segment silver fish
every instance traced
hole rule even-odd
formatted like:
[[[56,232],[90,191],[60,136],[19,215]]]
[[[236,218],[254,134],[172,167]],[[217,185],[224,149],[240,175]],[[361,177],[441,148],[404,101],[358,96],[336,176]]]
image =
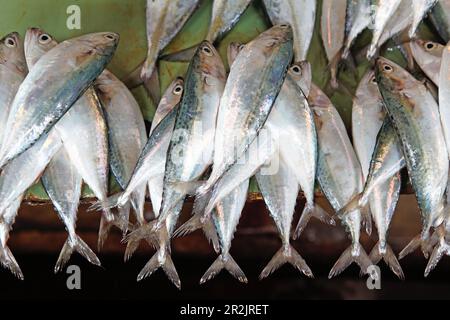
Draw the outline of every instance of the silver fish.
[[[291,227],[299,190],[299,184],[289,166],[283,160],[282,155],[279,161],[279,168],[277,172],[271,175],[267,174],[261,174],[261,171],[257,173],[256,178],[265,202],[276,225],[282,242],[282,248],[278,251],[260,274],[260,279],[265,278],[285,263],[290,263],[301,272],[309,277],[313,277],[313,273],[305,261],[290,243]]]
[[[158,251],[140,273],[144,278],[160,267],[172,270],[167,275],[176,286],[181,287],[174,265],[166,265],[172,261],[166,258],[170,253],[170,238],[172,234],[172,227],[177,220],[181,210],[181,205],[188,192],[183,189],[185,185],[197,180],[201,177],[212,162],[215,128],[217,113],[226,78],[224,65],[217,51],[209,42],[205,41],[199,47],[189,66],[185,82],[184,94],[179,106],[175,122],[174,130],[167,153],[162,202],[160,212],[157,220],[130,234],[129,239],[135,241],[145,230],[156,233],[158,241]],[[173,219],[170,225],[166,224],[169,217]]]
[[[321,30],[322,40],[330,67],[331,75],[331,85],[334,89],[338,87],[337,78],[336,80],[338,66],[341,56],[342,50],[344,46],[346,22],[347,4],[347,0],[324,0],[322,5],[321,24]]]
[[[106,200],[108,193],[109,166],[108,159],[108,131],[101,104],[94,89],[91,87],[77,100],[72,108],[66,112],[60,121],[55,124],[55,129],[59,133],[64,145],[73,165],[86,183],[90,187],[97,198],[101,201]],[[36,65],[29,65],[31,72],[40,67],[42,59],[47,59],[47,52],[51,53],[58,47],[56,42],[50,35],[39,29],[32,28],[27,31],[26,51],[29,63],[35,61]],[[99,234],[99,247],[101,247],[106,238],[110,225],[114,223],[114,216],[106,209],[102,218]],[[79,133],[74,136],[73,132]],[[41,58],[40,54],[44,54]]]
[[[439,73],[439,113],[447,147],[450,160],[450,101],[449,103],[450,95],[450,82],[449,78],[450,72],[450,46],[447,45],[443,50],[441,66]]]
[[[379,46],[379,41],[387,25],[394,15],[402,0],[379,0],[376,6],[376,11],[373,19],[373,36],[371,44],[367,54],[368,60],[375,56]]]
[[[399,66],[383,57],[377,60],[376,72],[378,83],[389,115],[400,139],[409,174],[418,202],[421,213],[423,226],[422,233],[422,240],[428,240],[430,228],[439,226],[444,221],[444,196],[448,178],[449,164],[449,159],[444,136],[440,121],[438,105],[424,85]],[[426,276],[431,271],[427,267]],[[434,263],[430,259],[429,266]]]
[[[4,132],[11,105],[19,87],[26,75],[27,71],[25,59],[23,51],[23,46],[18,33],[14,33],[9,34],[0,40],[0,124],[0,145],[2,145],[4,138]]]
[[[4,166],[9,161],[17,156],[35,143],[42,135],[50,130],[54,125],[71,107],[103,70],[112,57],[120,37],[114,33],[97,33],[83,36],[65,41],[51,50],[40,59],[21,85],[13,102],[6,126],[6,130],[9,134],[0,150],[0,166]]]
[[[126,188],[131,178],[136,165],[147,140],[147,135],[144,121],[141,110],[136,100],[126,86],[113,74],[106,69],[96,81],[95,86],[102,104],[108,126],[109,138],[110,164],[111,170],[122,189]],[[146,185],[142,184],[131,196],[131,202],[136,214],[137,221],[142,224],[145,222],[144,215],[144,206],[146,190]],[[128,211],[124,207],[124,215],[121,219],[124,224],[128,221]],[[124,233],[127,228],[123,228]]]
[[[349,0],[347,3],[346,35],[345,44],[342,56],[344,59],[348,56],[351,47],[353,43],[360,34],[370,25],[371,21],[371,0]]]
[[[294,38],[294,45],[295,61],[306,61],[314,30],[317,6],[316,0],[263,0],[265,7],[270,19],[273,24],[290,24],[293,30]]]
[[[208,194],[216,182],[236,161],[248,148],[255,139],[266,121],[282,85],[288,65],[292,58],[292,29],[287,25],[277,25],[266,31],[244,47],[231,67],[230,72],[223,95],[220,102],[220,108],[217,121],[217,132],[222,133],[215,136],[214,147],[214,160],[213,170],[209,179],[199,190],[199,194]]]
[[[445,46],[435,42],[423,40],[416,40],[411,42],[411,47],[414,58],[417,63],[426,75],[432,80],[435,85],[439,86],[439,78],[441,66],[441,61],[443,54],[444,48]]]
[[[370,70],[362,79],[357,89],[354,100],[352,111],[352,129],[354,146],[362,168],[363,175],[366,180],[370,173],[370,166],[377,142],[377,138],[386,116],[384,109],[384,103],[377,85],[374,73]],[[383,258],[397,276],[404,279],[402,270],[397,260],[393,251],[387,243],[387,235],[390,223],[396,207],[400,192],[401,182],[399,172],[385,182],[374,188],[370,196],[370,207],[373,219],[378,231],[378,242],[371,253],[371,259],[376,263]]]
[[[423,19],[438,1],[439,0],[412,0],[413,14],[413,22],[409,31],[409,35],[411,38],[414,36],[419,25]]]
[[[337,111],[328,98],[317,86],[313,85],[309,99],[311,107],[315,115],[316,128],[319,142],[319,149],[317,179],[323,192],[335,211],[339,211],[353,196],[361,191],[363,186],[363,178],[360,164],[354,151],[349,138],[347,134],[345,126]],[[353,262],[357,263],[361,269],[361,273],[367,273],[367,269],[372,263],[360,243],[360,234],[362,214],[358,209],[341,219],[343,224],[350,235],[352,243],[350,247],[344,252],[335,264],[329,274],[329,279],[341,273]]]
[[[439,0],[433,8],[430,13],[430,19],[441,37],[446,44],[450,39],[450,0]]]
[[[173,39],[179,32],[197,7],[199,0],[147,0],[147,7],[146,11],[147,23],[147,34],[148,50],[147,57],[141,72],[141,77],[144,81],[151,78],[158,58],[161,52]]]

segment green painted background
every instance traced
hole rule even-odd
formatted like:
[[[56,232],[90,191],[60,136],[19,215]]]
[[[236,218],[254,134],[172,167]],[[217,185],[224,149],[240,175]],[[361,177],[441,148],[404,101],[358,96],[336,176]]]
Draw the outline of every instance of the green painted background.
[[[117,52],[109,67],[118,77],[122,78],[134,69],[145,58],[146,52],[145,17],[145,0],[0,0],[0,37],[12,31],[17,31],[23,36],[28,27],[41,27],[60,41],[86,33],[102,31],[113,31],[119,33],[121,38]],[[369,66],[368,62],[363,59],[356,59],[354,68],[349,64],[344,64],[340,73],[339,78],[342,84],[341,88],[335,91],[331,91],[328,86],[329,74],[327,67],[327,63],[320,37],[320,13],[321,1],[319,1],[318,16],[314,35],[309,54],[309,60],[313,67],[313,81],[325,90],[332,100],[341,114],[348,128],[351,118],[352,95],[358,82]],[[219,51],[226,62],[226,48],[231,41],[238,41],[244,43],[248,42],[270,26],[260,0],[255,0],[245,13],[237,25],[219,44]],[[193,46],[203,40],[207,33],[213,0],[202,0],[200,6],[180,33],[166,49],[165,53],[175,52],[179,50]],[[179,63],[160,61],[159,66],[162,92],[176,76],[183,76],[187,68],[187,63]],[[146,120],[151,121],[155,109],[142,88],[137,88],[133,92],[139,103]],[[69,5],[79,5],[81,12],[81,30],[70,30],[65,26],[68,15],[66,11]],[[355,46],[355,53],[364,48],[370,40],[370,32],[365,32],[360,38]],[[30,190],[30,195],[36,198],[45,198],[45,193],[39,183]],[[388,52],[389,57],[404,65],[404,61],[396,50]],[[427,38],[433,38],[428,29],[422,26],[422,31]],[[251,190],[255,190],[254,183]]]

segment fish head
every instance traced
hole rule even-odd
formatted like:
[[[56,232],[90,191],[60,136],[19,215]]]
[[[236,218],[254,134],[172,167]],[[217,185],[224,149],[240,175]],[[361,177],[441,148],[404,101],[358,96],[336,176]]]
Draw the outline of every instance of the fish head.
[[[119,34],[112,32],[98,32],[84,35],[74,39],[68,41],[76,41],[80,43],[79,49],[87,54],[85,56],[96,54],[100,56],[112,56],[117,48],[120,38]]]
[[[401,91],[407,88],[409,84],[407,79],[411,79],[409,73],[401,67],[395,63],[383,57],[379,57],[376,62],[375,72],[377,83],[384,88],[390,91]]]
[[[219,53],[212,44],[208,41],[203,41],[199,46],[193,60],[192,66],[196,69],[195,73],[201,74],[204,83],[208,85],[213,85],[218,83],[223,84],[226,79],[226,73],[224,65]]]
[[[3,37],[0,41],[0,64],[12,69],[14,69],[23,74],[27,73],[26,63],[24,54],[23,45],[17,32],[13,32]]]
[[[297,84],[301,89],[306,97],[309,96],[312,80],[312,76],[311,67],[310,63],[306,61],[297,62],[292,65],[288,70],[288,74]]]
[[[235,60],[238,55],[242,50],[245,46],[244,44],[237,42],[231,42],[228,47],[227,50],[227,57],[229,65],[231,66]]]
[[[42,29],[38,28],[29,28],[26,33],[24,44],[24,48],[26,61],[29,68],[31,69],[35,64],[45,53],[49,51],[53,48],[58,44],[56,40],[49,34]]]
[[[292,27],[288,24],[280,24],[276,25],[262,33],[252,42],[253,45],[257,44],[260,45],[268,51],[271,51],[272,48],[281,46],[283,44],[290,42],[291,46],[293,41],[293,32]]]
[[[428,54],[440,59],[442,57],[445,46],[439,43],[431,41],[418,39],[416,40],[411,42],[412,51],[419,55],[422,54]]]
[[[180,101],[184,91],[184,79],[180,77],[174,79],[167,89],[161,99],[156,112],[155,117],[159,116],[160,120],[171,111]]]

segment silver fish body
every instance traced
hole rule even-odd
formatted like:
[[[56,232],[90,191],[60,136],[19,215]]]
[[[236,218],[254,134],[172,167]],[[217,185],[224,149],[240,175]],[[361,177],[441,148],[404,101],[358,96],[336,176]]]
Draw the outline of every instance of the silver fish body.
[[[349,0],[347,4],[347,8],[346,35],[345,44],[342,56],[345,58],[348,56],[350,48],[358,36],[368,27],[371,22],[371,0]]]
[[[413,22],[410,29],[409,34],[410,38],[414,36],[419,25],[423,19],[438,1],[439,0],[412,0],[413,12]]]
[[[450,72],[450,46],[447,45],[443,50],[442,60],[441,67],[439,73],[439,113],[445,138],[447,145],[447,150],[450,150],[450,101],[449,103],[450,95],[450,78],[449,80]],[[449,157],[450,160],[450,151],[448,151]]]
[[[6,126],[9,135],[1,149],[0,163],[2,166],[34,144],[39,138],[53,127],[73,105],[105,67],[112,57],[120,37],[113,33],[96,33],[65,41],[51,50],[40,59],[21,85],[13,102]]]
[[[314,30],[317,6],[316,0],[264,0],[265,7],[270,19],[273,24],[290,24],[293,30],[294,38],[294,53],[296,61],[306,61]]]
[[[450,0],[439,0],[436,4],[431,11],[430,16],[432,22],[442,39],[446,42],[450,41]]]
[[[438,107],[433,97],[422,83],[414,78],[406,71],[394,63],[384,58],[379,58],[376,71],[377,79],[381,93],[385,102],[386,108],[402,144],[402,148],[411,181],[418,201],[423,223],[422,236],[424,240],[428,238],[430,228],[438,226],[443,220],[443,205],[448,176],[449,160],[445,139],[440,120]]]

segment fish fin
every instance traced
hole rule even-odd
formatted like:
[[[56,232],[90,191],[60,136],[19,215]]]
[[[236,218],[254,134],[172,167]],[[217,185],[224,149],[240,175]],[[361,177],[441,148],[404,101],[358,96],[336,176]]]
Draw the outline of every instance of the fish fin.
[[[261,280],[267,277],[278,269],[283,265],[287,263],[291,264],[293,266],[301,272],[306,276],[310,278],[314,278],[313,274],[306,262],[296,250],[291,245],[283,247],[275,254],[271,260],[263,270],[258,278]]]
[[[124,237],[128,231],[129,227],[129,217],[131,208],[131,204],[129,202],[123,206],[118,208],[119,228],[119,229],[123,230],[122,231]]]
[[[173,188],[178,192],[193,196],[194,195],[196,195],[198,188],[199,188],[205,183],[202,181],[189,181],[187,182],[169,182],[168,185],[172,188]]]
[[[312,205],[306,204],[296,228],[293,238],[298,239],[303,231],[305,230],[307,225],[312,217],[316,218],[322,222],[330,225],[335,226],[336,224],[335,220],[322,208],[319,205],[315,204]]]
[[[101,251],[108,236],[111,228],[113,224],[109,219],[102,214],[100,222],[100,225],[98,235],[98,240],[97,247],[98,251]]]
[[[200,220],[203,223],[205,223],[207,219],[211,218],[211,212],[206,212],[206,210],[211,199],[212,195],[212,189],[208,189],[203,191],[202,190],[199,194],[199,191],[197,193],[193,208],[193,213],[194,215],[198,215],[201,217]],[[201,190],[204,187],[201,187],[197,190]]]
[[[101,266],[101,262],[96,255],[91,249],[79,236],[75,236],[75,238],[73,239],[68,238],[65,243],[60,253],[59,257],[55,266],[54,271],[56,273],[60,272],[68,262],[74,250],[77,252],[92,264],[97,266]]]
[[[137,278],[137,281],[140,281],[148,277],[156,271],[157,269],[162,268],[165,273],[171,282],[179,289],[181,289],[181,282],[173,262],[170,255],[168,248],[162,248],[157,251],[140,272]]]
[[[399,254],[399,260],[401,260],[421,246],[422,242],[422,240],[421,235],[418,235],[411,240]]]
[[[198,46],[198,44],[191,47],[184,49],[180,51],[163,55],[159,58],[162,60],[172,62],[190,62],[194,56],[197,50]]]
[[[362,246],[358,243],[357,251],[353,246],[348,247],[343,253],[335,264],[330,272],[328,277],[330,279],[340,274],[354,262],[359,266],[363,274],[367,274],[367,270],[372,264],[372,262]]]
[[[373,248],[370,254],[370,258],[373,264],[378,264],[382,258],[392,271],[399,279],[404,280],[405,278],[403,271],[397,259],[395,254],[390,246],[386,242],[383,246],[379,241]]]
[[[0,253],[0,261],[1,265],[7,269],[15,276],[20,280],[24,280],[24,277],[20,267],[17,262],[15,258],[10,250],[8,246],[2,248],[0,248],[1,252]]]
[[[126,201],[123,201],[122,196],[125,194],[122,192],[123,193],[118,193],[110,197],[103,201],[97,201],[92,204],[88,209],[89,212],[95,211],[111,209],[121,205],[122,203],[124,204],[129,201],[128,200],[127,198]]]
[[[444,255],[450,255],[450,245],[443,239],[436,245],[431,255],[423,276],[427,277],[430,273],[437,265],[441,259]]]
[[[151,76],[147,79],[143,78],[143,85],[148,95],[155,105],[158,105],[161,99],[161,93],[160,82],[158,68],[155,64],[155,66],[154,70]]]
[[[215,252],[218,253],[220,252],[220,245],[217,233],[215,227],[214,223],[211,217],[208,218],[203,224],[202,229],[205,236],[209,242],[210,243],[211,243],[213,247]]]
[[[339,84],[337,78],[338,70],[342,55],[342,50],[344,49],[342,49],[330,60],[327,68],[329,69],[331,75],[330,84],[331,88],[335,90],[339,88]]]
[[[219,242],[215,228],[211,218],[207,219],[204,223],[201,220],[202,215],[198,214],[194,214],[192,217],[175,231],[173,237],[182,237],[186,236],[199,229],[202,229],[209,243],[211,243],[216,253],[220,252]]]
[[[243,283],[249,283],[243,271],[242,270],[231,256],[230,254],[226,254],[219,256],[205,273],[200,280],[201,285],[217,276],[220,272],[220,271],[224,269],[228,271],[231,275],[239,281]]]
[[[133,89],[136,88],[142,84],[143,82],[141,75],[142,69],[144,65],[145,61],[142,61],[132,72],[122,79],[122,81],[129,89]]]
[[[366,234],[370,236],[372,232],[372,216],[370,211],[370,207],[367,205],[360,209],[362,221],[362,226],[364,227]]]

